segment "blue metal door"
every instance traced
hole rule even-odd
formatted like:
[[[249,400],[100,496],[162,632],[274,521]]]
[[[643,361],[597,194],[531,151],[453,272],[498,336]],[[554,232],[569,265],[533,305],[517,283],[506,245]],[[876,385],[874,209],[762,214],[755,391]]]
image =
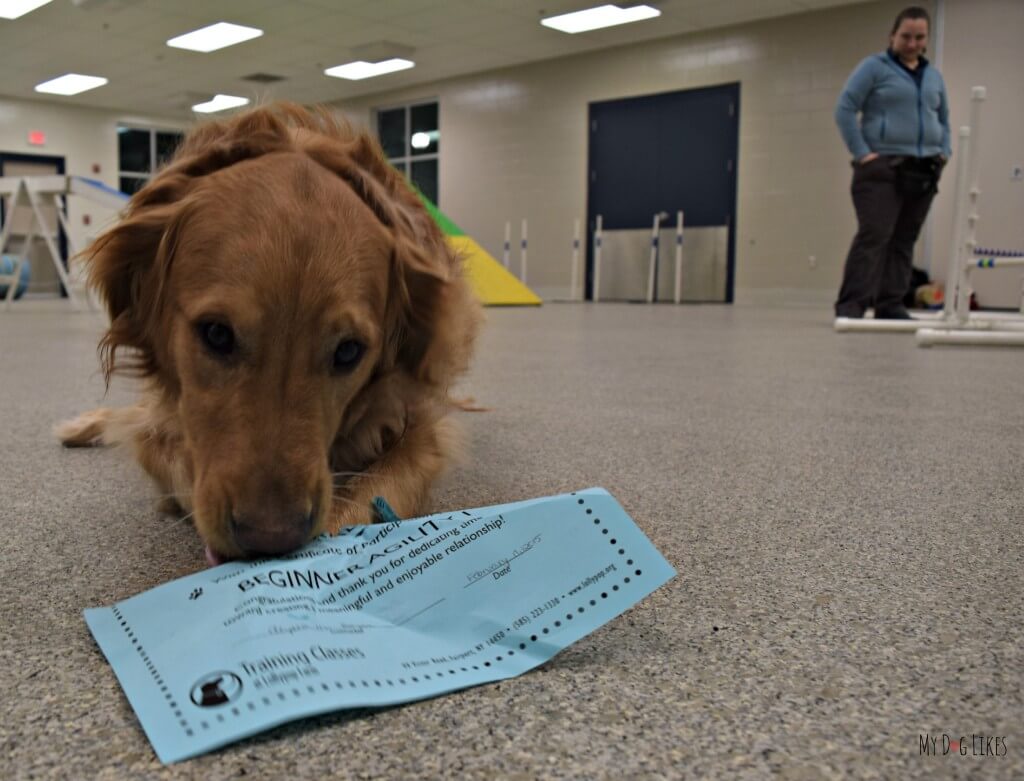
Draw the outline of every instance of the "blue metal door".
[[[606,236],[617,231],[647,231],[647,244],[655,213],[667,213],[665,228],[673,226],[678,209],[685,212],[685,230],[720,227],[723,272],[715,293],[701,300],[729,302],[733,301],[736,183],[738,140],[739,83],[638,97],[589,104],[588,255],[586,284],[589,298],[593,298],[593,233],[597,215],[601,215]],[[672,261],[671,247],[663,246],[658,263],[663,266]]]

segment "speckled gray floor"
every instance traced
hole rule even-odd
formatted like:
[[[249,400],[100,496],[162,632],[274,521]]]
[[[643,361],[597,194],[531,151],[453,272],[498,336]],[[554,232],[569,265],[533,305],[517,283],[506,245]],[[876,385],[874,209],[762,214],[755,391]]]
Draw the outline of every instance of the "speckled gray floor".
[[[0,778],[83,778],[610,778],[1024,778],[1024,540],[1024,351],[984,348],[917,349],[908,335],[835,335],[826,310],[552,304],[540,309],[492,310],[475,371],[465,387],[494,412],[464,416],[473,438],[472,458],[439,486],[435,509],[475,506],[599,485],[611,490],[680,573],[678,578],[619,619],[524,677],[404,707],[308,719],[171,768],[161,767],[80,615],[83,607],[110,603],[203,566],[201,546],[190,527],[156,515],[146,481],[113,452],[63,451],[48,435],[53,422],[98,403],[103,391],[95,360],[96,325],[89,318],[32,302],[0,316],[0,535],[3,542]],[[968,756],[920,757],[920,735],[967,737]],[[1006,756],[973,756],[971,734],[1002,737]],[[108,400],[130,399],[126,386],[116,386]]]

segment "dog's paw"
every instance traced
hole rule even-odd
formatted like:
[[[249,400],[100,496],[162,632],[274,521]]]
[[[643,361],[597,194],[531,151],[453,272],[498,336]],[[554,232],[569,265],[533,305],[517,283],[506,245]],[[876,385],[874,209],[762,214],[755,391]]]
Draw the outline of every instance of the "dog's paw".
[[[75,418],[56,425],[53,430],[55,435],[65,447],[85,447],[98,446],[104,444],[103,437],[104,432],[110,419],[110,409],[100,408],[80,415]]]
[[[186,512],[179,502],[173,497],[163,497],[157,501],[156,506],[157,512],[163,515],[179,518],[186,516]]]
[[[448,400],[453,407],[462,411],[471,412],[490,412],[494,411],[492,407],[478,405],[474,397],[452,397],[450,396]]]
[[[351,500],[340,500],[336,499],[326,520],[326,531],[330,534],[336,534],[340,529],[348,526],[367,525],[374,523],[377,519],[375,510],[370,501],[365,501],[365,508],[361,503],[357,503]]]

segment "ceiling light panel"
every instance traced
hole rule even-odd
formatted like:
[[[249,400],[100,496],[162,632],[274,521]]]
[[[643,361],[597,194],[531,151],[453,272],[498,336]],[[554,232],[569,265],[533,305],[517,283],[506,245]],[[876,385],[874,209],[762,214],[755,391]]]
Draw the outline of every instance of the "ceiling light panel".
[[[206,102],[193,105],[192,110],[199,113],[214,113],[247,105],[250,101],[246,98],[221,94],[217,94],[214,98]]]
[[[225,22],[220,22],[168,40],[166,44],[171,47],[207,53],[241,43],[263,35],[263,31],[259,29]]]
[[[62,95],[74,95],[108,84],[108,79],[101,77],[70,73],[39,84],[34,87],[35,92]]]
[[[0,18],[7,19],[16,19],[52,1],[53,0],[0,0]]]
[[[329,76],[351,80],[360,80],[408,69],[414,67],[415,63],[409,60],[401,58],[394,58],[374,63],[363,61],[352,62],[326,69],[324,73]]]
[[[584,10],[550,17],[541,20],[542,26],[572,34],[584,32],[660,17],[661,11],[648,5],[640,5],[624,8],[610,4]]]

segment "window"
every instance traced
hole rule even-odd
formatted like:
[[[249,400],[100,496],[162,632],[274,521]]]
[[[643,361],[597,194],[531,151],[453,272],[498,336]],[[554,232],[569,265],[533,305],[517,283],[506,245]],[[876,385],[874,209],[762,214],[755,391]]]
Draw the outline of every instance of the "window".
[[[119,189],[126,194],[134,194],[147,182],[151,174],[171,158],[184,137],[184,132],[178,131],[118,126],[119,166]]]
[[[400,171],[434,204],[438,206],[439,114],[437,101],[377,110],[376,115],[378,137],[385,154],[393,166]]]

